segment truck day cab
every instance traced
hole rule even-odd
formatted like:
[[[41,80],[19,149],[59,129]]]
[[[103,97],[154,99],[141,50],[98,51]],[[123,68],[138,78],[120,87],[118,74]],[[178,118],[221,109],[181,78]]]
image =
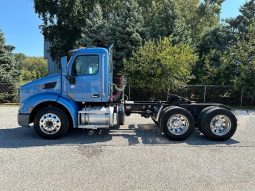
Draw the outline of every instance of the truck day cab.
[[[142,117],[151,118],[158,126],[162,132],[172,140],[180,141],[185,139],[191,135],[195,127],[199,129],[209,139],[221,141],[226,140],[233,136],[237,127],[237,120],[230,108],[224,105],[215,103],[195,103],[178,96],[170,96],[168,101],[137,102],[127,101],[123,99],[124,91],[121,89],[122,97],[121,101],[117,102],[112,99],[113,95],[113,68],[111,58],[111,51],[103,48],[82,48],[71,51],[72,55],[68,63],[66,57],[61,58],[61,66],[62,70],[61,74],[53,75],[31,82],[22,86],[20,90],[20,106],[18,116],[18,122],[20,126],[28,127],[32,123],[37,134],[46,139],[55,139],[65,135],[69,128],[102,129],[107,129],[114,125],[114,121],[117,121],[118,125],[123,125],[125,121],[125,116],[134,113],[141,114]]]

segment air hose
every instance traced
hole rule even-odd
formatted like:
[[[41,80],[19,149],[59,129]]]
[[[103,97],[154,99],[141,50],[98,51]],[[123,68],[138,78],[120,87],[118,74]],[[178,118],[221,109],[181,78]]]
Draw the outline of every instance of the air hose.
[[[114,84],[113,85],[114,89],[118,92],[114,95],[111,95],[111,96],[110,100],[112,101],[116,101],[120,99],[122,95],[123,94],[127,84],[127,80],[125,76],[123,74],[119,79],[119,83],[118,85]]]

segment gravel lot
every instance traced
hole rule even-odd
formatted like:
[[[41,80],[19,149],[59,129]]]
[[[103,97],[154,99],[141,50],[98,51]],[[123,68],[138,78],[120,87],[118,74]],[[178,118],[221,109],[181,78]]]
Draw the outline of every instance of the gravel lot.
[[[214,142],[208,140],[198,132],[184,142],[173,142],[161,135],[157,128],[150,119],[145,119],[135,115],[128,118],[125,125],[118,129],[113,129],[108,132],[87,131],[79,129],[73,130],[65,137],[59,140],[50,141],[41,139],[30,128],[22,128],[17,125],[16,118],[18,107],[0,107],[0,190],[108,190],[194,190],[198,191],[211,190],[219,191],[224,190],[255,190],[255,113],[245,111],[237,111],[238,120],[238,130],[233,138],[225,142]]]

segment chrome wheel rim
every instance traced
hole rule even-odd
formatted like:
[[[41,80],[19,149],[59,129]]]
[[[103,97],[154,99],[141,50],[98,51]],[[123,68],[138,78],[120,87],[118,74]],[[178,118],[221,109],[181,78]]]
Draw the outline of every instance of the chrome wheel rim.
[[[41,130],[45,133],[50,135],[55,134],[60,130],[61,126],[61,122],[60,118],[56,115],[52,113],[48,113],[44,115],[40,118],[39,125]]]
[[[167,126],[168,129],[172,134],[177,135],[181,135],[185,134],[188,130],[189,126],[189,122],[186,116],[180,114],[176,114],[172,116],[171,116],[168,121]]]
[[[210,128],[213,134],[217,135],[218,136],[223,136],[225,135],[230,131],[231,127],[231,121],[228,116],[222,115],[218,115],[216,116],[211,120],[210,124]]]

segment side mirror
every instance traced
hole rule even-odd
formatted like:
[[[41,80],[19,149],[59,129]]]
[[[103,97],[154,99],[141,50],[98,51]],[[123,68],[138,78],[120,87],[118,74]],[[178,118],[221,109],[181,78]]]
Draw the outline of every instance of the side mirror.
[[[67,63],[67,57],[65,56],[66,57],[62,57],[61,60],[61,68],[62,74],[66,75],[67,80],[71,83],[69,84],[75,84],[75,77],[71,76],[69,73],[68,71],[67,73],[67,65],[68,61]]]

